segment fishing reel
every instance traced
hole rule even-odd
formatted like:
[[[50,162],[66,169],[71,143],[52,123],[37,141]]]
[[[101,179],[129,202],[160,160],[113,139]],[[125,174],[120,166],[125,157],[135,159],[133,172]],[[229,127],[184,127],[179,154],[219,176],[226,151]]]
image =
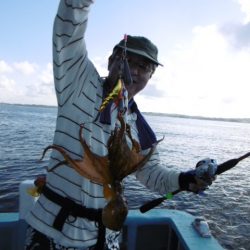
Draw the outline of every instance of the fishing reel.
[[[203,180],[208,183],[211,182],[211,179],[214,179],[217,172],[218,165],[216,160],[214,159],[206,158],[204,159],[199,161],[196,165],[195,173],[196,177],[197,177]]]

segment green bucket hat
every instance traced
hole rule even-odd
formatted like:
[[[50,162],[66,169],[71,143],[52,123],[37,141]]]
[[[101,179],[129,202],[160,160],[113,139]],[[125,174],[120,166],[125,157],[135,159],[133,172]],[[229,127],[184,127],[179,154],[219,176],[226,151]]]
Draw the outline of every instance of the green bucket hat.
[[[158,65],[164,66],[162,64],[158,62],[157,56],[158,54],[158,50],[156,46],[148,39],[144,37],[140,36],[135,36],[127,35],[126,51],[145,57],[154,63]],[[114,47],[113,51],[117,49],[117,48],[121,48],[124,49],[125,47],[125,40],[123,39]]]

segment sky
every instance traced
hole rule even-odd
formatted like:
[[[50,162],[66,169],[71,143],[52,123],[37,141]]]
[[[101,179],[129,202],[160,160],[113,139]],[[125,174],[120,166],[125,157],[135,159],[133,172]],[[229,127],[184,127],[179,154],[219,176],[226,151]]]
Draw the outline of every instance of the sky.
[[[122,39],[125,34],[146,36],[157,45],[159,52],[159,60],[164,66],[158,68],[145,89],[135,97],[138,105],[142,111],[211,117],[236,118],[250,118],[250,0],[107,0],[96,0],[91,8],[86,36],[86,42],[90,59],[94,62],[101,76],[107,76],[107,60],[114,45]],[[1,2],[0,28],[1,33],[0,46],[0,102],[27,104],[56,105],[56,100],[53,83],[52,60],[52,27],[59,0],[46,0],[40,1],[28,0],[24,1],[14,0]]]

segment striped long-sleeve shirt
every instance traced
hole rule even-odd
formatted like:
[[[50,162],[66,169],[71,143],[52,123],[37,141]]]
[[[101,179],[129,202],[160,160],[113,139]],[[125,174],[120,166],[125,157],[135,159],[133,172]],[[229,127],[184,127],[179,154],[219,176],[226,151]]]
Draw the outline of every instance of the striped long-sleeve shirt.
[[[111,125],[107,125],[103,124],[98,121],[94,122],[96,116],[99,108],[102,102],[103,88],[103,82],[95,68],[88,58],[84,37],[87,24],[89,8],[93,1],[89,0],[61,0],[55,20],[53,32],[53,60],[55,88],[58,104],[58,114],[54,139],[54,144],[64,148],[70,155],[73,159],[82,159],[84,155],[83,149],[80,143],[79,134],[80,124],[84,123],[83,137],[93,153],[103,156],[107,155],[107,141],[115,127],[117,114],[117,110],[112,108],[111,119]],[[98,229],[95,223],[79,217],[75,220],[67,219],[63,227],[62,231],[58,231],[52,227],[56,215],[58,214],[60,207],[47,199],[44,195],[41,195],[34,207],[28,215],[26,219],[28,223],[39,231],[51,237],[60,244],[67,247],[78,247],[83,249],[95,244],[97,239]],[[47,186],[57,193],[89,208],[102,208],[107,203],[103,195],[103,187],[80,175],[68,165],[63,165],[47,173]],[[179,188],[178,179],[180,173],[161,166],[159,162],[158,152],[155,152],[149,161],[141,170],[136,173],[137,178],[150,189],[157,191],[162,194]],[[132,129],[132,136],[138,141],[138,132],[136,126],[136,113],[128,114],[126,119]],[[58,151],[53,151],[50,158],[49,168],[51,168],[64,159]],[[115,237],[115,232],[107,230],[106,237],[107,241]]]

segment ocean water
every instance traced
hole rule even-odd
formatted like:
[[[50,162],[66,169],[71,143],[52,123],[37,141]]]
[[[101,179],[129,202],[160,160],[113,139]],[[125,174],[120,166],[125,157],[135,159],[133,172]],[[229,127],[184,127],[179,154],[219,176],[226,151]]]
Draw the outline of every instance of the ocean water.
[[[31,106],[0,104],[0,212],[18,211],[18,185],[22,180],[35,178],[38,174],[45,173],[47,161],[38,162],[44,148],[52,143],[57,111],[56,108]],[[163,165],[169,168],[175,168],[185,171],[194,167],[199,160],[208,157],[216,159],[220,163],[238,157],[250,151],[250,123],[243,123],[207,120],[153,116],[145,115],[159,139],[164,137],[163,141],[158,145]],[[185,192],[177,194],[172,200],[162,203],[161,207],[185,211],[197,216],[203,216],[208,222],[212,233],[224,248],[230,250],[250,250],[250,159],[250,158],[241,162],[234,168],[220,175],[203,196]],[[125,179],[125,194],[131,208],[138,208],[147,201],[159,196],[155,193],[151,192],[138,183],[132,175]]]

